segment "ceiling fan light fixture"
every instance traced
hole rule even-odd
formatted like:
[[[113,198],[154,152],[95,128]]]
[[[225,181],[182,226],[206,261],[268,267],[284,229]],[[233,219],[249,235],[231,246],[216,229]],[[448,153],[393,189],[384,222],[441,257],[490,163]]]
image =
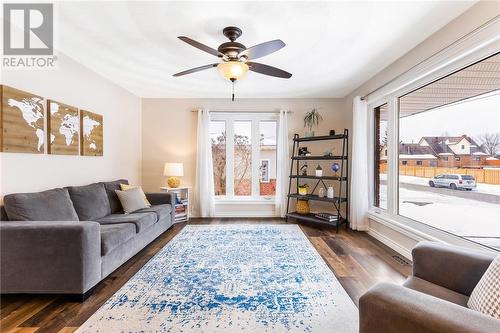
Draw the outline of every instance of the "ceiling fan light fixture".
[[[225,79],[233,81],[235,80],[239,80],[245,76],[249,69],[249,67],[246,63],[238,61],[226,61],[228,62],[223,62],[217,65],[218,69]]]

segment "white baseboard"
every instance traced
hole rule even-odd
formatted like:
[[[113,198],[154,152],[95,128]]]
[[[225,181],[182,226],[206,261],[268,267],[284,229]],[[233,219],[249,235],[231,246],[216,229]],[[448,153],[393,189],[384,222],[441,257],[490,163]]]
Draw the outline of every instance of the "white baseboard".
[[[378,240],[403,256],[408,259],[411,260],[411,249],[405,247],[400,244],[396,243],[394,240],[379,232],[371,228],[369,229],[368,234]]]
[[[276,215],[272,214],[264,214],[261,212],[252,212],[246,211],[248,212],[224,212],[216,213],[214,217],[217,218],[272,218],[277,217]]]

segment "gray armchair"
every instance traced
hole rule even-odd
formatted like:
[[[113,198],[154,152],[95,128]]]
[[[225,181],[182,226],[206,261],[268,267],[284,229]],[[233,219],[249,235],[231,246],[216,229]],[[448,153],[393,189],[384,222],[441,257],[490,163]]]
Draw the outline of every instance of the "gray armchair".
[[[384,283],[376,285],[363,295],[359,301],[360,333],[390,332],[420,333],[457,332],[462,333],[485,332],[500,332],[500,321],[491,317],[467,308],[467,302],[473,290],[495,256],[463,248],[431,242],[421,242],[412,250],[413,264],[413,273],[402,286]]]

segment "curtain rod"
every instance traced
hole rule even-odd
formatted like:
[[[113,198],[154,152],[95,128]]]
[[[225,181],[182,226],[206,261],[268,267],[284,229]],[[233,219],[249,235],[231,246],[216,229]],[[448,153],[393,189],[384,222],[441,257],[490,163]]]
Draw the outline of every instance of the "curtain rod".
[[[443,48],[429,56],[402,73],[398,75],[382,85],[373,90],[361,97],[361,100],[365,100],[372,94],[380,90],[396,80],[423,63],[427,61],[433,57],[443,52],[447,49],[459,43],[463,40],[469,37],[469,36],[491,24],[493,22],[499,19],[499,16],[496,16],[484,24],[475,29]]]
[[[281,111],[253,111],[235,110],[208,110],[212,113],[278,113]],[[286,113],[293,113],[293,111],[287,110],[286,109]],[[198,110],[191,110],[191,112],[198,112]]]

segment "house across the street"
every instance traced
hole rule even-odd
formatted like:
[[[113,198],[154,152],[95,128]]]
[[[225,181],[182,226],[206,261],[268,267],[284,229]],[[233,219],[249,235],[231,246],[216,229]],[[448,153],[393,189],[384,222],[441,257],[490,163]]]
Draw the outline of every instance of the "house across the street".
[[[444,167],[475,168],[481,168],[487,164],[487,160],[490,156],[470,137],[466,135],[456,136],[422,137],[418,143],[399,143],[399,164],[405,166]],[[381,153],[381,163],[387,163],[387,147],[383,146]]]

